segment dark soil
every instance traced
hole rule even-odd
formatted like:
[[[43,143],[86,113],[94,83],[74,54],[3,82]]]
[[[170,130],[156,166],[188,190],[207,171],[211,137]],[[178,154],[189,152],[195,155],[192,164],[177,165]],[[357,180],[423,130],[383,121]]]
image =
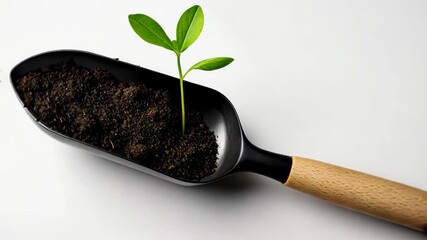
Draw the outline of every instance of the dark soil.
[[[140,83],[127,83],[119,81],[105,69],[89,69],[78,65],[71,60],[65,63],[61,63],[51,66],[45,71],[40,70],[29,73],[17,81],[17,87],[18,93],[26,106],[34,115],[37,119],[50,128],[63,134],[117,154],[129,160],[176,178],[188,180],[199,180],[215,172],[218,147],[215,136],[203,121],[201,114],[193,109],[191,103],[187,103],[186,128],[186,135],[181,135],[181,123],[180,100],[178,95],[166,89],[155,89]]]

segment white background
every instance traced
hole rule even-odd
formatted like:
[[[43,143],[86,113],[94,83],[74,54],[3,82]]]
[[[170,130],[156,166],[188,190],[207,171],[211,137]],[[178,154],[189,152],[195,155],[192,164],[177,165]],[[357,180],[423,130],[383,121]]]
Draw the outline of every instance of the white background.
[[[217,89],[228,97],[236,108],[249,139],[261,148],[285,154],[309,157],[369,173],[427,190],[427,1],[286,1],[282,0],[256,1],[143,1],[75,0],[71,1],[43,0],[31,1],[1,0],[0,7],[0,239],[290,239],[397,239],[425,239],[425,235],[399,226],[336,207],[282,186],[273,180],[251,174],[238,174],[218,183],[201,187],[181,187],[93,156],[55,141],[36,128],[15,97],[9,81],[9,71],[20,61],[35,54],[56,49],[77,49],[90,51],[136,64],[171,75],[177,76],[174,53],[141,41],[130,27],[127,18],[128,13],[146,13],[162,24],[169,36],[174,36],[176,23],[182,12],[196,3],[201,5],[205,14],[205,27],[200,38],[183,55],[184,68],[203,58],[218,56],[233,56],[236,60],[227,68],[214,72],[193,72],[187,80]]]

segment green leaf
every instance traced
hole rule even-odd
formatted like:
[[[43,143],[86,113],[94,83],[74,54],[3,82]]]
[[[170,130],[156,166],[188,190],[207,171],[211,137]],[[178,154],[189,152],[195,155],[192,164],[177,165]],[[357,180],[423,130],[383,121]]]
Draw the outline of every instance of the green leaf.
[[[234,59],[229,57],[218,57],[214,58],[206,59],[195,64],[190,68],[188,72],[191,70],[196,69],[201,70],[210,71],[222,68],[228,65],[232,62],[234,61]]]
[[[177,41],[180,52],[184,52],[190,45],[194,43],[199,36],[203,28],[204,22],[204,15],[202,10],[200,6],[195,5],[184,12],[180,18],[178,22],[176,31]]]
[[[141,38],[147,42],[155,45],[160,46],[173,51],[173,46],[171,41],[161,26],[154,20],[150,17],[143,14],[132,14],[128,16],[131,25],[133,29]]]

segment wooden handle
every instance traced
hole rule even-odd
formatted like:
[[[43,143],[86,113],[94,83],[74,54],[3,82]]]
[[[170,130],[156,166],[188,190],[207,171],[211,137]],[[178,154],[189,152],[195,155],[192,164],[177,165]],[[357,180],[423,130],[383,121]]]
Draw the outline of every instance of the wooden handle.
[[[427,231],[427,192],[419,189],[366,174],[348,169],[317,161],[294,156],[291,171],[288,180],[284,185],[325,200],[332,203],[377,217],[421,231]]]

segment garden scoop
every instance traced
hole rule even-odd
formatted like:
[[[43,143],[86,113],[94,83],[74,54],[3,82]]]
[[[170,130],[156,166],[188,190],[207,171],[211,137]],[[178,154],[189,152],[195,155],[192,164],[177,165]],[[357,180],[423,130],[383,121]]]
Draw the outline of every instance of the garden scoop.
[[[276,180],[286,186],[343,207],[370,215],[420,231],[427,231],[427,192],[402,184],[352,170],[301,157],[281,155],[263,150],[250,143],[243,132],[238,116],[233,106],[227,98],[219,92],[212,89],[191,83],[185,81],[186,97],[194,102],[203,115],[204,120],[211,130],[215,132],[219,146],[217,166],[215,173],[198,181],[192,181],[174,178],[144,166],[138,164],[110,152],[64,135],[49,128],[37,120],[32,112],[24,106],[27,112],[41,129],[49,135],[59,140],[90,152],[101,157],[181,185],[199,185],[214,182],[234,173],[246,171],[261,174]],[[110,58],[86,52],[70,50],[64,50],[44,53],[29,58],[18,64],[11,72],[11,82],[16,91],[16,81],[29,72],[38,69],[45,69],[50,65],[73,59],[76,63],[89,68],[103,68],[108,70],[119,80],[129,82],[142,82],[162,88],[177,89],[178,80],[172,77]],[[17,93],[18,98],[23,102]]]

